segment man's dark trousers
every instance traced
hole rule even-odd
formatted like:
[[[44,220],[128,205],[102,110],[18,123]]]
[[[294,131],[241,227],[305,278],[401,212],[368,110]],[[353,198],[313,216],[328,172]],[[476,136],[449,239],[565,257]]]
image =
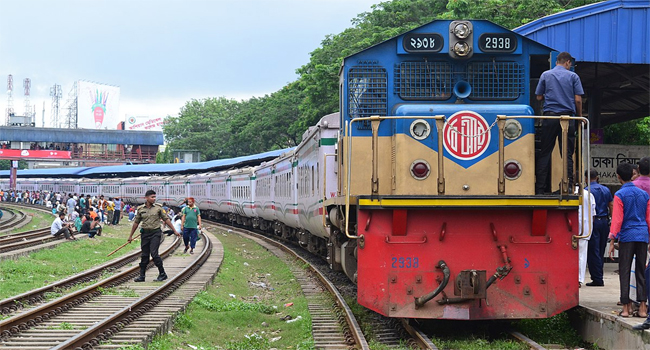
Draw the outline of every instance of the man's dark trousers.
[[[592,281],[598,284],[603,284],[603,272],[605,248],[606,248],[609,231],[608,217],[594,217],[593,223],[592,234],[588,244],[588,253],[587,262]]]
[[[162,234],[162,230],[158,229],[157,230],[151,231],[143,230],[141,237],[141,260],[140,267],[142,268],[147,266],[149,261],[149,256],[151,255],[155,266],[158,267],[159,271],[164,272],[162,259],[160,257],[158,252],[161,241]]]
[[[538,130],[540,137],[540,151],[538,159],[536,159],[536,166],[535,170],[536,178],[536,194],[540,194],[549,190],[548,186],[551,164],[551,155],[557,139],[559,142],[560,150],[562,150],[562,131],[559,119],[543,119],[541,128]],[[569,185],[569,190],[572,190],[571,184],[573,183],[573,156],[575,148],[575,121],[569,121],[567,153],[567,162]],[[545,111],[543,115],[548,116],[573,115],[573,112],[560,113],[548,112]]]

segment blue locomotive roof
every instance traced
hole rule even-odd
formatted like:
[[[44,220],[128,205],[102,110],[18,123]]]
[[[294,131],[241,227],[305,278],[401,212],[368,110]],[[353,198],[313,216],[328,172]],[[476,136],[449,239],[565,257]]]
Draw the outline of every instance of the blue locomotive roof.
[[[28,142],[69,143],[79,143],[84,144],[88,143],[99,144],[147,145],[162,145],[164,142],[163,133],[159,131],[104,130],[86,129],[50,128],[21,127],[8,126],[1,126],[0,131],[3,141]]]
[[[650,64],[650,0],[609,0],[580,7],[543,17],[513,30],[517,33],[560,51],[567,51],[579,61],[586,62],[601,62],[625,64]]]
[[[392,42],[398,43],[397,52],[401,54],[405,53],[401,45],[404,37],[410,33],[425,33],[430,31],[442,33],[446,34],[448,28],[443,28],[451,22],[451,20],[435,20],[403,33],[350,55],[344,58],[342,65],[343,67],[349,59],[353,58],[370,50],[383,46],[387,46],[394,47]],[[487,20],[471,20],[471,22],[483,28],[492,28],[492,32],[510,32],[510,30]],[[525,36],[520,33],[516,33],[523,40],[525,40],[536,48],[545,51],[552,51],[552,49],[544,44],[536,41]],[[448,53],[449,49],[447,45],[443,45],[437,53]],[[478,41],[478,36],[473,40]],[[479,46],[475,42],[475,46]]]

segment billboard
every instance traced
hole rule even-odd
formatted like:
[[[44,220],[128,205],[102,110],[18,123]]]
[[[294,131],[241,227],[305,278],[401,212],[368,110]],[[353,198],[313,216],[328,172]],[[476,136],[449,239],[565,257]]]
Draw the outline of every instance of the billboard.
[[[115,129],[120,120],[119,115],[119,107],[120,89],[119,87],[107,85],[84,81],[78,81],[77,86],[78,91],[77,110],[78,119],[77,120],[77,128],[94,129]]]
[[[162,127],[164,123],[164,117],[155,117],[135,116],[131,116],[126,119],[125,126],[125,130],[134,130],[157,131],[162,131]]]

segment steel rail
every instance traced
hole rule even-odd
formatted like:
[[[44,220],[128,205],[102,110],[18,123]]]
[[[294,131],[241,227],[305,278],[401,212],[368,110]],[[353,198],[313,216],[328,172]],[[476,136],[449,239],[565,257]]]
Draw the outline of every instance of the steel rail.
[[[510,331],[509,334],[520,341],[527,344],[530,348],[530,349],[537,350],[546,350],[546,348],[545,348],[536,342],[529,338],[519,332],[514,331]]]
[[[27,232],[12,234],[11,237],[5,236],[0,236],[0,248],[11,243],[22,242],[29,240],[40,238],[46,238],[50,236],[50,230],[45,228],[46,229],[41,229],[36,232]]]
[[[53,241],[57,240],[64,239],[63,235],[59,236],[60,237],[55,237],[51,235],[44,235],[46,236],[41,235],[41,238],[32,239],[28,240],[22,240],[12,243],[7,244],[0,247],[0,253],[4,253],[16,250],[33,246],[39,245]]]
[[[45,235],[49,235],[51,233],[47,227],[39,229],[28,231],[0,236],[0,246],[7,244],[26,240]]]
[[[46,304],[42,305],[10,318],[0,321],[0,339],[5,339],[14,335],[21,331],[32,327],[87,301],[101,295],[99,288],[109,288],[126,282],[139,273],[140,266],[136,265],[131,268],[92,285],[64,296]],[[160,256],[164,258],[170,255],[180,244],[180,239],[176,237],[174,241]],[[153,266],[152,259],[147,267]]]
[[[305,265],[319,280],[322,284],[334,298],[336,303],[343,311],[344,316],[356,345],[356,349],[367,350],[371,350],[356,319],[350,308],[345,301],[343,297],[333,284],[319,271],[315,268],[306,260],[297,254],[291,249],[285,245],[268,237],[245,229],[229,226],[209,220],[202,221],[209,222],[215,226],[223,229],[230,230],[252,236],[265,241],[279,248]]]
[[[202,231],[201,233],[206,243],[202,251],[192,263],[175,276],[170,279],[153,292],[125,307],[108,317],[102,322],[98,323],[55,347],[51,349],[84,349],[91,348],[100,344],[100,342],[109,340],[115,334],[154,307],[168,296],[192,276],[203,264],[210,256],[212,249],[212,242]],[[175,242],[180,243],[178,237]],[[136,269],[140,268],[136,265]]]
[[[9,219],[4,221],[0,226],[0,231],[4,231],[5,232],[11,230],[15,226],[20,224],[26,221],[28,217],[23,213],[19,211],[17,215],[15,211],[14,212],[15,209],[5,207],[4,209],[9,212],[13,214]]]
[[[417,327],[410,324],[410,319],[402,319],[402,325],[406,331],[410,334],[415,343],[420,349],[436,350],[440,349],[429,339],[429,337]]]

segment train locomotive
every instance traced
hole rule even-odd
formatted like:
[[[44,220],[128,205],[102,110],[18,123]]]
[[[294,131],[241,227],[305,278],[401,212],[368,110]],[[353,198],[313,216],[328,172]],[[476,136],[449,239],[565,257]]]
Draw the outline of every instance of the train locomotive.
[[[59,191],[120,196],[128,202],[142,202],[145,190],[154,189],[160,200],[178,206],[188,196],[194,197],[204,215],[256,229],[293,241],[327,259],[332,269],[345,272],[358,286],[358,304],[389,317],[469,320],[539,318],[551,316],[578,305],[578,207],[583,199],[570,190],[566,172],[552,178],[557,195],[535,195],[535,143],[534,80],[554,62],[553,50],[485,20],[436,20],[345,58],[340,69],[340,112],[327,115],[304,133],[301,144],[273,160],[254,166],[194,175],[180,175],[114,179],[20,179],[18,189]],[[0,187],[7,188],[7,180],[0,180]]]

